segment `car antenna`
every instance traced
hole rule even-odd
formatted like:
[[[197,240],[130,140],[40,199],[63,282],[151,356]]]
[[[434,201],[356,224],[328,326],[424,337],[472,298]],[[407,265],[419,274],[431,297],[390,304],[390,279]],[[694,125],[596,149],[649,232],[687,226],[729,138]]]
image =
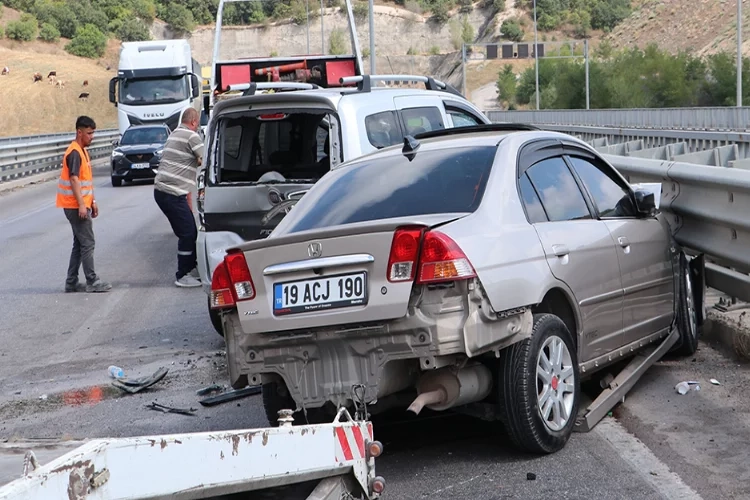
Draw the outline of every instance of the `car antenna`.
[[[415,156],[417,151],[421,145],[421,143],[411,135],[406,135],[404,138],[404,144],[402,150],[402,152],[406,158],[411,162]]]

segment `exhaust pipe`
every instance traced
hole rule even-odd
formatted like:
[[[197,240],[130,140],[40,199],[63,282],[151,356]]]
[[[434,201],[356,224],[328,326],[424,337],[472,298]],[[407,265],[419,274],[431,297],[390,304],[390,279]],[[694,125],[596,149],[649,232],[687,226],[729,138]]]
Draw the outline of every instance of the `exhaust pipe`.
[[[442,411],[457,406],[479,401],[487,397],[492,388],[492,377],[488,368],[483,364],[478,364],[457,370],[449,368],[424,373],[417,383],[418,396],[406,410],[418,415],[425,406],[433,410]]]

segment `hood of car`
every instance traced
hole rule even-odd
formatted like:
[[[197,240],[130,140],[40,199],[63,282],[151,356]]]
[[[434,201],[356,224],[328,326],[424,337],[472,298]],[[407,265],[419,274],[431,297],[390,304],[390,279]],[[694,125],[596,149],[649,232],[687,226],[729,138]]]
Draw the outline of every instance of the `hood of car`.
[[[127,155],[136,154],[154,153],[155,151],[163,149],[164,145],[163,143],[153,143],[151,144],[145,144],[123,145],[118,146],[114,151],[120,152]]]

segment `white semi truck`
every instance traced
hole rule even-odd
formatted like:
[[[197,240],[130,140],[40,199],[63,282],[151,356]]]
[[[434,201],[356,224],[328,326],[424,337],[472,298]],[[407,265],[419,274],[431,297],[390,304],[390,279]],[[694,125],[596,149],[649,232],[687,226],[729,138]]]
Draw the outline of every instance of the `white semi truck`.
[[[109,89],[109,99],[118,109],[118,124],[120,135],[131,125],[166,123],[171,130],[177,127],[182,112],[189,106],[201,111],[201,67],[193,57],[191,47],[186,39],[136,42],[122,42],[117,76],[111,79]]]

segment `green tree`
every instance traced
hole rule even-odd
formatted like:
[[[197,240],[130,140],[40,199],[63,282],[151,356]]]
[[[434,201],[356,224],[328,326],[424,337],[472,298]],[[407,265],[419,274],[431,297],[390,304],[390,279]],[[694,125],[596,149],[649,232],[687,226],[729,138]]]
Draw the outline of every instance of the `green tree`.
[[[517,21],[511,20],[505,20],[502,24],[500,29],[500,33],[502,37],[510,40],[518,42],[522,40],[524,36],[524,33]]]
[[[449,5],[443,1],[442,3],[437,3],[430,7],[432,13],[430,17],[431,20],[439,25],[444,25],[450,19]]]
[[[37,28],[38,24],[36,18],[35,18],[29,14],[23,14],[19,20],[9,22],[6,27],[6,36],[10,39],[21,41],[29,41],[34,40],[37,36]]]
[[[591,10],[591,24],[594,29],[603,29],[605,28],[612,29],[629,15],[631,10],[630,0],[598,0],[593,6]]]
[[[164,21],[167,22],[171,29],[178,33],[186,33],[192,31],[195,27],[195,21],[192,13],[186,6],[179,4],[171,4],[164,17]]]
[[[47,42],[55,42],[59,41],[60,37],[60,32],[53,24],[49,23],[43,23],[40,30],[39,34],[39,38]]]
[[[87,24],[80,28],[73,39],[66,45],[65,50],[74,55],[82,57],[93,58],[101,57],[104,53],[106,47],[107,39],[100,29],[92,24]]]
[[[498,95],[498,101],[508,103],[508,106],[515,103],[516,95],[516,77],[511,64],[505,64],[500,72],[496,83]]]
[[[152,39],[148,28],[142,20],[135,18],[131,18],[123,21],[120,27],[115,32],[117,36],[120,40],[128,42],[133,41],[143,41]]]

